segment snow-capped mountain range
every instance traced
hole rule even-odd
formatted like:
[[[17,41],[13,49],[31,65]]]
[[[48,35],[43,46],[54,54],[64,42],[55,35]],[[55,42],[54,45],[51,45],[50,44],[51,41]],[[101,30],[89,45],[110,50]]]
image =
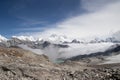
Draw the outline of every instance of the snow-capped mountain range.
[[[12,38],[14,38],[24,41],[34,41],[36,40],[32,37],[34,36],[12,36]]]
[[[52,43],[92,43],[107,42],[120,42],[120,31],[117,32],[112,34],[111,36],[107,37],[101,38],[98,36],[91,39],[92,38],[84,38],[86,39],[80,38],[70,38],[65,35],[61,35],[53,34],[47,37],[42,37],[36,38],[33,36],[22,36],[24,35],[18,36],[13,36],[9,39],[5,38],[4,36],[0,35],[0,42],[5,41],[7,41],[13,39],[17,39],[23,41],[34,41],[32,42],[41,41],[48,41]]]
[[[37,54],[46,54],[51,60],[52,61],[56,61],[56,59],[65,59],[81,55],[91,55],[92,53],[96,53],[103,52],[103,54],[106,50],[110,49],[111,50],[120,45],[120,41],[119,37],[120,38],[119,34],[120,32],[117,32],[110,36],[105,38],[101,38],[97,37],[92,39],[87,38],[89,39],[73,38],[68,38],[68,37],[64,35],[60,35],[54,34],[48,37],[44,37],[36,38],[32,36],[13,36],[9,39],[6,38],[0,35],[0,46],[7,47],[20,47],[24,49],[29,50]]]

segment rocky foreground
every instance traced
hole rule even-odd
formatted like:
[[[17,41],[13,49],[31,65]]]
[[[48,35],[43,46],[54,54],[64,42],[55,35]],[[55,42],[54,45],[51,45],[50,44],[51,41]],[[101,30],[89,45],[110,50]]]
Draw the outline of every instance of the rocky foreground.
[[[33,53],[29,51],[18,48],[6,48],[0,47],[0,80],[120,80],[120,64],[104,64],[102,65],[88,64],[78,61],[80,62],[74,61],[67,61],[63,63],[59,64],[50,62],[47,56],[43,55],[38,55]]]

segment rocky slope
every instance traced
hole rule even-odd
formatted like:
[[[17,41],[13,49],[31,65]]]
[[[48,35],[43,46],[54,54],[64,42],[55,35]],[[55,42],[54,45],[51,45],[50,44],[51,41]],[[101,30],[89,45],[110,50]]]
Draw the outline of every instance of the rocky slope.
[[[120,78],[120,64],[102,65],[92,65],[81,62],[75,61],[67,61],[63,63],[59,64],[50,62],[47,56],[43,55],[38,55],[33,53],[29,51],[18,48],[6,48],[0,47],[0,80],[97,80],[119,80]]]

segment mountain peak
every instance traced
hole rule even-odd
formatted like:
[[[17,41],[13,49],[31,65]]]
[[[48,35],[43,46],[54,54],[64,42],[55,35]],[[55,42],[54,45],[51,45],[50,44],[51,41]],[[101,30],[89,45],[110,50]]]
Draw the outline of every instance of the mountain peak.
[[[5,41],[7,41],[7,38],[6,38],[1,35],[0,36],[0,42]]]
[[[73,41],[67,37],[68,36],[62,35],[53,34],[51,35],[50,35],[48,39],[51,41],[58,42],[67,42],[65,41],[70,42]]]

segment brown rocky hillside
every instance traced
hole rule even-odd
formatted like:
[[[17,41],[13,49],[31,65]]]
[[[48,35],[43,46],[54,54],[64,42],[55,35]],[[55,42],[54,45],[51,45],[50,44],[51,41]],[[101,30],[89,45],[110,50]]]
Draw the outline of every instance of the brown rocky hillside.
[[[120,70],[119,65],[112,66],[112,67],[100,65],[87,65],[86,63],[74,61],[67,61],[63,63],[59,64],[50,62],[47,56],[43,55],[38,55],[33,53],[29,51],[18,48],[6,48],[0,47],[0,80],[120,80]],[[100,67],[97,67],[98,66]]]

